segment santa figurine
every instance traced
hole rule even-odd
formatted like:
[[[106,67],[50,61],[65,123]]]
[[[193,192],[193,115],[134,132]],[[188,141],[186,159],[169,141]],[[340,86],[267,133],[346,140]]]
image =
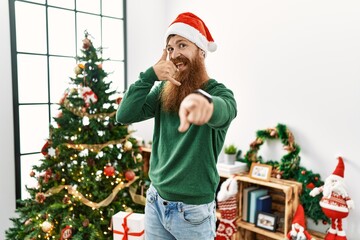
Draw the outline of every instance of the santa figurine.
[[[323,192],[323,196],[320,201],[320,205],[324,213],[327,217],[331,219],[331,226],[326,235],[324,240],[346,240],[347,238],[342,226],[342,220],[348,216],[350,209],[354,208],[354,203],[349,197],[345,188],[344,179],[344,172],[345,166],[342,157],[338,157],[338,164],[336,168],[332,174],[325,179],[325,183],[323,186],[315,188],[309,193],[313,197]]]
[[[305,215],[303,206],[300,204],[299,204],[293,218],[291,229],[287,235],[286,238],[286,240],[315,240],[315,238],[314,238],[307,232],[306,227]]]

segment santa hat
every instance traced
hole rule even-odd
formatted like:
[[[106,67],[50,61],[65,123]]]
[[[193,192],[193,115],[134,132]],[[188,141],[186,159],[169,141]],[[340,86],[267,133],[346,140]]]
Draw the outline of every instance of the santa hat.
[[[305,223],[305,218],[304,209],[302,205],[300,204],[298,204],[298,206],[293,218],[292,224],[296,224],[296,223],[303,227],[305,229],[306,224]]]
[[[344,163],[342,157],[338,157],[338,164],[336,168],[331,176],[332,179],[343,180],[344,176],[344,170],[345,168]]]
[[[167,39],[169,35],[175,34],[183,37],[187,39],[195,44],[200,48],[206,52],[208,51],[213,52],[217,50],[217,46],[212,37],[206,25],[200,18],[193,14],[189,12],[185,12],[178,15],[178,16],[170,25],[167,30],[165,35],[165,39]]]

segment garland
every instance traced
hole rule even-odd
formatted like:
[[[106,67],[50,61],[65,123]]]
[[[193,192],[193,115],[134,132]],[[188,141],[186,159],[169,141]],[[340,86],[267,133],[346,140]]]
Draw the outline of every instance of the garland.
[[[113,200],[120,190],[124,189],[124,188],[128,187],[138,179],[138,176],[131,181],[127,183],[121,182],[113,189],[111,194],[105,199],[98,203],[95,203],[89,200],[81,193],[76,190],[77,189],[70,185],[62,185],[54,187],[53,187],[47,191],[44,195],[46,197],[59,193],[61,190],[66,189],[68,192],[70,194],[77,198],[81,202],[87,206],[92,208],[94,209],[98,209],[101,207],[105,207],[109,205]],[[136,195],[132,196],[133,197]]]
[[[300,161],[300,155],[299,157],[300,147],[294,142],[294,136],[291,131],[288,130],[286,126],[282,124],[278,124],[275,128],[268,128],[264,130],[259,130],[256,134],[256,138],[250,145],[250,149],[246,153],[243,162],[247,163],[249,168],[253,162],[257,162],[273,166],[272,177],[282,178],[286,179],[294,177],[299,167]],[[288,152],[288,153],[281,157],[280,162],[274,161],[269,161],[265,162],[261,156],[258,156],[258,152],[260,148],[266,140],[275,140],[279,139],[283,145],[283,149]]]
[[[64,103],[64,107],[75,115],[79,117],[87,117],[90,119],[94,119],[94,118],[102,120],[106,119],[107,117],[111,118],[112,117],[116,114],[116,111],[109,113],[108,113],[90,114],[86,112],[83,111],[83,107],[79,107],[77,108],[73,107],[69,100],[65,98]]]

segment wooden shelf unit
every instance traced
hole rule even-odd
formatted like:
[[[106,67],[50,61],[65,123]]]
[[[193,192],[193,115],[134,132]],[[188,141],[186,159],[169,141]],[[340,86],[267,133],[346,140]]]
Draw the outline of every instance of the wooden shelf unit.
[[[265,181],[254,179],[249,177],[247,172],[236,175],[235,178],[238,180],[239,190],[237,199],[239,204],[237,226],[239,227],[238,231],[232,239],[250,240],[259,239],[265,240],[270,239],[283,240],[291,229],[292,221],[298,205],[299,203],[299,197],[302,190],[302,185],[300,182],[274,178],[270,178],[270,181]],[[280,204],[284,210],[284,223],[283,230],[279,231],[273,232],[257,227],[253,224],[242,220],[242,206],[243,196],[242,198],[243,189],[252,185],[257,185],[257,186],[269,189],[269,192],[279,192],[283,194],[283,203]],[[308,230],[311,235],[316,239],[324,239],[325,234],[316,231]],[[228,178],[233,175],[228,174],[219,173],[222,178]]]
[[[239,228],[237,235],[237,239],[255,239],[255,233],[260,234],[268,237],[271,239],[283,239],[291,228],[292,221],[292,217],[294,214],[299,203],[299,195],[301,191],[302,187],[301,183],[294,181],[278,179],[274,178],[270,178],[270,181],[264,181],[251,178],[248,176],[248,172],[243,174],[237,175],[235,177],[238,181],[239,189],[238,202],[239,206],[238,211],[238,217],[237,224]],[[279,231],[273,232],[262,229],[257,227],[253,224],[242,220],[242,202],[243,200],[242,195],[243,189],[251,185],[256,185],[265,188],[282,193],[284,201],[281,205],[283,205],[284,213],[284,224],[283,231]],[[232,176],[228,174],[224,174],[220,173],[221,178],[227,178]]]
[[[273,239],[284,239],[284,237],[291,229],[292,219],[295,212],[299,203],[299,195],[301,191],[302,187],[301,183],[293,181],[270,178],[270,181],[264,181],[251,178],[247,175],[240,175],[235,177],[239,183],[239,217],[237,223],[240,228],[243,228],[255,233],[258,233],[272,238]],[[284,223],[283,232],[278,231],[274,232],[268,231],[257,227],[253,224],[242,220],[242,195],[243,189],[251,185],[256,185],[261,187],[268,188],[269,190],[273,189],[284,194]]]

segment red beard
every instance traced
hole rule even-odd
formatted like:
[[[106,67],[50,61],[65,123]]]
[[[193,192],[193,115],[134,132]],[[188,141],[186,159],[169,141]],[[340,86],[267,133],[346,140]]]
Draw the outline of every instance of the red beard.
[[[201,88],[206,81],[208,80],[206,70],[204,64],[201,60],[199,54],[197,54],[193,61],[192,61],[181,55],[171,61],[175,64],[181,61],[187,68],[177,73],[174,78],[181,83],[181,86],[177,86],[168,81],[166,82],[162,91],[161,97],[162,105],[163,110],[169,112],[178,112],[180,105],[184,98],[195,90]]]

